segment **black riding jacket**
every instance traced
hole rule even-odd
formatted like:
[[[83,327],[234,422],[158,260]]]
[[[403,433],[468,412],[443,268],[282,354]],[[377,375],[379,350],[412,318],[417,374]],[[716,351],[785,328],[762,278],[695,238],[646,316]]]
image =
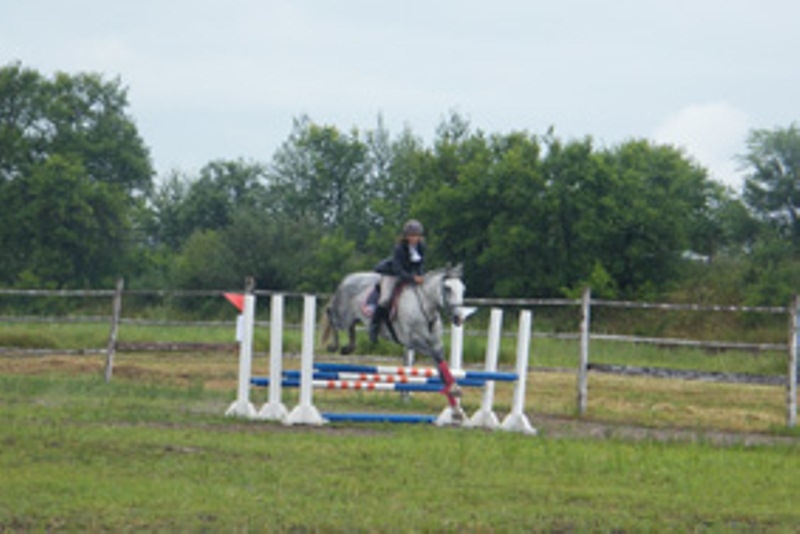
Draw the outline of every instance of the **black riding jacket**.
[[[375,271],[382,274],[396,276],[404,281],[411,281],[416,276],[424,274],[424,267],[425,245],[421,240],[416,247],[419,255],[419,261],[415,262],[411,259],[410,248],[407,241],[402,240],[395,245],[392,256],[384,259],[376,266]]]

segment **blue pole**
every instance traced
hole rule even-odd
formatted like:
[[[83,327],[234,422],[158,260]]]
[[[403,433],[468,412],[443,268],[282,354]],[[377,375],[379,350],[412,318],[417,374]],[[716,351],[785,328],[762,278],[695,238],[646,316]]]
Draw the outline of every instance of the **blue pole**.
[[[414,424],[421,423],[434,423],[437,417],[432,415],[410,414],[392,414],[370,413],[322,413],[323,417],[331,422],[352,422],[375,423],[410,423]]]

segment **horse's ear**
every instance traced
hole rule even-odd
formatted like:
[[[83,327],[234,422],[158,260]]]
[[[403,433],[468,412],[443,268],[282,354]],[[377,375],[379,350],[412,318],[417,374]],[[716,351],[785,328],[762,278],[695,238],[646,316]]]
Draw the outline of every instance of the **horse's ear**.
[[[448,272],[451,277],[460,278],[463,276],[463,263],[458,263],[458,264],[452,267],[448,267]]]

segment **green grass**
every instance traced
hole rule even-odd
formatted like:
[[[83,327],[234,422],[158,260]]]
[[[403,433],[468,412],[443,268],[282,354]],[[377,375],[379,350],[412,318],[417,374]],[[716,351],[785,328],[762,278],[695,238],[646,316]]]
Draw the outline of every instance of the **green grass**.
[[[110,324],[100,323],[46,323],[0,322],[0,346],[4,347],[56,349],[56,350],[105,349],[108,343]],[[232,322],[231,325],[219,325],[183,326],[122,324],[118,333],[118,341],[122,343],[147,342],[235,343],[235,328]],[[254,350],[265,352],[269,350],[269,329],[261,328],[256,331],[254,338]],[[287,330],[284,336],[284,345],[288,351],[298,352],[302,338],[299,331]]]
[[[714,352],[692,347],[667,348],[651,345],[595,340],[590,343],[590,362],[610,364],[713,372],[736,373],[771,376],[785,376],[787,367],[787,354],[780,351],[748,352],[740,350],[730,350]],[[104,349],[108,341],[109,325],[98,323],[0,323],[0,347],[43,348],[60,350],[93,348]],[[235,342],[233,326],[186,326],[122,325],[119,332],[119,342],[162,342],[231,343]],[[578,341],[536,337],[532,341],[530,366],[577,369],[580,348]],[[476,364],[484,361],[487,341],[485,331],[471,330],[464,342],[464,362]],[[376,347],[369,346],[365,331],[359,332],[357,354],[371,354],[398,355],[398,346],[384,340]],[[500,365],[513,366],[516,355],[516,337],[510,333],[501,339]],[[290,353],[299,353],[301,346],[301,331],[287,329],[284,334],[284,350]],[[257,328],[254,338],[254,350],[263,353],[269,352],[269,333],[267,328]],[[449,337],[445,336],[446,345],[449,352]]]
[[[800,492],[800,445],[716,446],[708,442],[677,442],[565,439],[417,426],[341,426],[321,429],[289,428],[262,422],[245,422],[220,416],[231,400],[231,392],[209,389],[203,380],[175,386],[159,380],[117,379],[106,385],[95,372],[88,374],[43,373],[0,375],[0,530],[283,530],[338,530],[651,531],[655,530],[762,531],[795,531],[800,524],[796,499]]]

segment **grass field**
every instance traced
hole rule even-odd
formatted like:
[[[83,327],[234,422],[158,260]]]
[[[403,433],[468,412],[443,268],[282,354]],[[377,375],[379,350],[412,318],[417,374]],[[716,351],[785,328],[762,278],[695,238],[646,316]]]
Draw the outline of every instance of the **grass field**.
[[[786,353],[777,351],[751,352],[736,350],[712,352],[697,348],[685,347],[673,349],[649,345],[593,340],[590,349],[590,362],[671,368],[689,370],[780,376],[786,376]],[[43,348],[59,350],[104,349],[108,341],[109,325],[102,323],[48,323],[0,322],[0,347]],[[119,342],[171,342],[230,343],[234,341],[234,325],[204,326],[170,326],[126,324],[120,327]],[[579,350],[578,341],[535,337],[532,343],[531,366],[574,369],[577,365]],[[481,363],[485,356],[487,337],[485,331],[473,330],[464,340],[464,362]],[[500,362],[511,366],[515,357],[515,337],[508,331],[501,344]],[[284,335],[285,352],[296,353],[300,352],[301,336],[300,331],[288,329]],[[254,334],[254,350],[263,353],[269,352],[269,328],[259,327]],[[359,337],[359,354],[376,350],[367,341],[363,331]],[[395,345],[383,341],[377,351],[389,355],[398,353]]]
[[[784,430],[784,388],[595,375],[590,376],[590,410],[584,420],[574,417],[575,375],[563,372],[535,372],[530,375],[527,409],[539,437],[428,426],[332,425],[321,428],[298,428],[222,417],[235,395],[237,364],[235,354],[201,354],[118,354],[112,383],[102,381],[103,356],[0,357],[0,531],[204,530],[209,531],[463,531],[797,531],[800,527],[800,433]],[[445,403],[440,396],[415,395],[406,403],[393,394],[326,392],[314,395],[320,409],[437,412]],[[498,387],[498,415],[508,409],[511,389]],[[469,411],[480,403],[478,391],[463,399]],[[255,372],[267,374],[264,357],[255,359]],[[253,390],[256,404],[266,401],[265,391]],[[290,408],[297,398],[289,391],[283,399]]]

